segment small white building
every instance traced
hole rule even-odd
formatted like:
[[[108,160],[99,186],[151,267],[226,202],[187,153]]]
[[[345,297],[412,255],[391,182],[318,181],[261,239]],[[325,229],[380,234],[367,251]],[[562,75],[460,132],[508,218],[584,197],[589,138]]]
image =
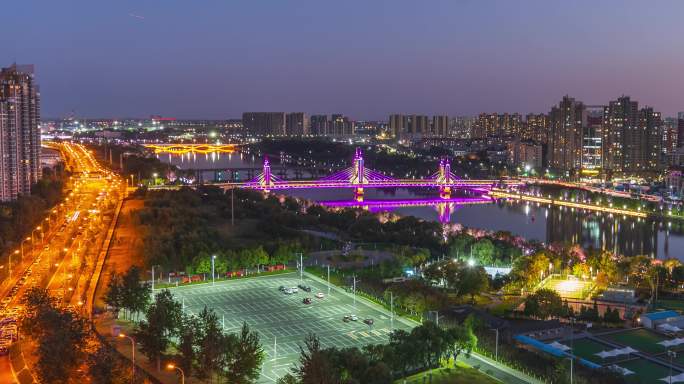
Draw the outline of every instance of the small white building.
[[[666,324],[677,325],[684,324],[684,316],[673,310],[669,310],[667,311],[662,311],[647,313],[640,315],[639,321],[644,328],[654,329],[662,324]]]

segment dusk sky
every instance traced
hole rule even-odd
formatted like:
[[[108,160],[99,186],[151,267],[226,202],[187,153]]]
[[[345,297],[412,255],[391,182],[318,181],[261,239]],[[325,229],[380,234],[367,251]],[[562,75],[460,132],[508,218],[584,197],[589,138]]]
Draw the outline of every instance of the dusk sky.
[[[684,109],[684,1],[512,1],[294,0],[108,0],[22,0],[3,3],[0,31],[0,65],[7,66],[13,62],[34,64],[41,89],[43,117],[65,117],[74,110],[79,117],[147,117],[153,114],[183,118],[239,118],[243,111],[303,111],[309,113],[344,113],[355,119],[387,119],[388,114],[397,112],[430,114],[471,115],[483,112],[546,112],[566,93],[588,104],[602,104],[625,94],[670,116]]]

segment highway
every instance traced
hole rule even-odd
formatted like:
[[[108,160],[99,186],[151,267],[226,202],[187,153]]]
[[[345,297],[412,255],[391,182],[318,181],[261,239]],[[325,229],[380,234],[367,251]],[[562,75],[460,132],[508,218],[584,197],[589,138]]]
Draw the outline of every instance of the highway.
[[[125,185],[117,175],[101,167],[90,151],[80,144],[68,143],[48,143],[44,146],[59,150],[71,175],[65,186],[65,191],[70,191],[61,203],[48,212],[42,224],[34,230],[23,243],[23,259],[20,251],[14,253],[15,257],[12,267],[12,278],[7,280],[0,288],[1,305],[0,310],[2,318],[13,317],[19,319],[24,309],[20,302],[23,295],[31,287],[40,287],[47,288],[52,296],[56,297],[61,305],[84,315],[90,309],[85,306],[85,295],[91,282],[91,278],[107,228],[113,217],[114,208],[123,197]],[[16,382],[9,364],[9,359],[6,354],[0,358],[0,383]]]

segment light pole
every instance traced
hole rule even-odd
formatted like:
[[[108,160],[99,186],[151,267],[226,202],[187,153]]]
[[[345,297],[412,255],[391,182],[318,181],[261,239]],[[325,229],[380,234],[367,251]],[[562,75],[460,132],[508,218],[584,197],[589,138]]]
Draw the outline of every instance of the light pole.
[[[330,266],[328,263],[327,268],[327,280],[328,296],[330,295]]]
[[[215,279],[215,262],[216,256],[214,255],[212,255],[211,260],[212,279],[212,286],[214,285]]]
[[[119,337],[122,338],[126,338],[130,340],[132,344],[132,369],[131,380],[132,384],[134,382],[135,374],[135,340],[131,337],[123,333],[119,333]]]
[[[168,364],[167,367],[167,369],[171,370],[175,370],[174,369],[180,372],[181,378],[181,384],[184,384],[184,374],[183,370],[179,367],[173,364]]]
[[[498,346],[499,332],[498,328],[491,329],[496,332],[495,345],[495,360],[498,361]]]
[[[676,352],[669,349],[667,351],[667,356],[668,354],[670,364],[669,366],[669,370],[668,383],[671,384],[672,382],[672,362],[673,358],[677,356]]]
[[[394,292],[390,291],[390,303],[391,321],[391,330],[393,330],[394,311],[393,308],[393,293]]]
[[[20,246],[21,250],[21,259],[23,263],[24,253],[24,248],[23,245],[25,244],[23,243],[31,240],[31,237],[27,237],[21,242]]]
[[[303,267],[304,269],[303,262],[303,253],[300,252],[299,254],[300,256],[300,281],[303,281]]]

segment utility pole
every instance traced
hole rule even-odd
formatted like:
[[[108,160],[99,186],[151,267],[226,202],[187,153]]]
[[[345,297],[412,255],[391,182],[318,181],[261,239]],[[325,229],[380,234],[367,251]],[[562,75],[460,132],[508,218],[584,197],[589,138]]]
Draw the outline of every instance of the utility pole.
[[[354,302],[353,303],[356,308],[356,277],[357,276],[353,275],[353,298]]]
[[[299,254],[300,256],[300,281],[303,281],[303,267],[304,269],[303,262],[303,253],[300,252]]]
[[[330,266],[328,263],[327,268],[327,275],[328,295],[330,295]]]
[[[391,330],[393,330],[394,329],[393,324],[394,317],[393,304],[393,294],[391,290],[390,293],[390,303],[391,321]]]
[[[152,287],[151,285],[152,292],[153,292],[155,288],[154,287],[155,274],[154,270],[154,266],[153,264],[151,273],[152,275]]]
[[[215,260],[216,256],[214,255],[212,255],[211,260],[212,279],[212,286],[214,285],[215,275],[215,269],[214,264],[215,266]]]
[[[234,188],[231,188],[231,226],[234,226]]]

